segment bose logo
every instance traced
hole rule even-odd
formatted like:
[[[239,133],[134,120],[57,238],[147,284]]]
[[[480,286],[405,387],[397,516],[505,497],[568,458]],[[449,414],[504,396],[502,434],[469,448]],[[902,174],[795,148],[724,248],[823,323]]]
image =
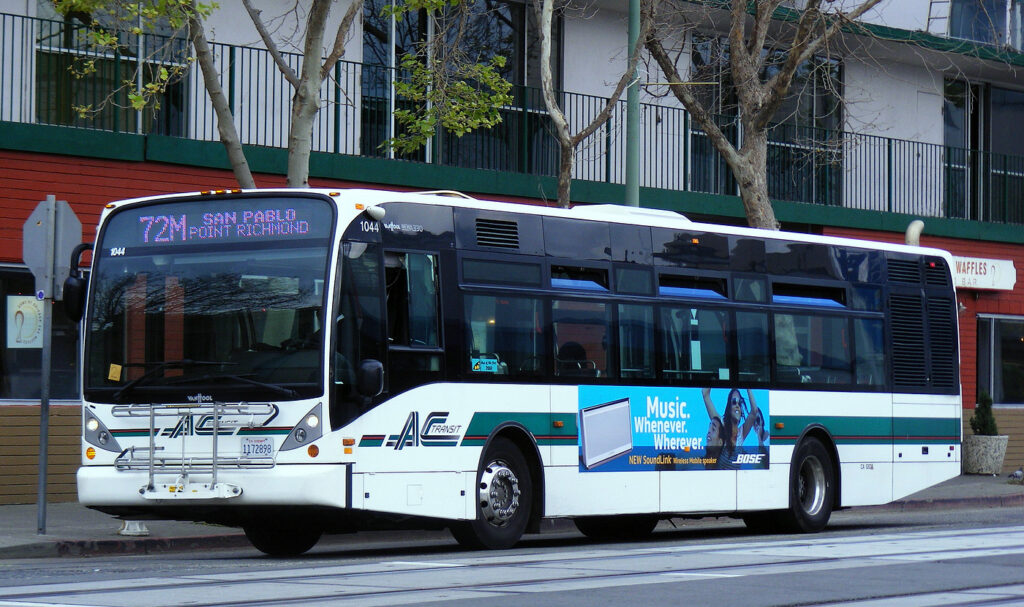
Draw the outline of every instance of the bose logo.
[[[760,464],[765,456],[763,453],[741,453],[733,463],[736,464]]]

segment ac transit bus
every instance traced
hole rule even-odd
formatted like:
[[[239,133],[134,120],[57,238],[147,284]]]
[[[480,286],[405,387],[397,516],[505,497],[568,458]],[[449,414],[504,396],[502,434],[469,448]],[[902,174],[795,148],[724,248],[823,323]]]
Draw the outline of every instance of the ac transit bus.
[[[956,303],[948,253],[933,249],[696,223],[676,213],[607,205],[557,209],[478,200],[440,192],[277,190],[208,192],[109,203],[100,220],[89,279],[70,277],[64,299],[84,317],[82,465],[77,475],[80,503],[117,516],[205,521],[242,527],[257,549],[275,555],[302,554],[324,534],[390,525],[449,528],[460,543],[474,547],[509,548],[547,517],[572,518],[583,533],[595,537],[642,537],[667,517],[720,515],[740,517],[754,530],[818,531],[837,508],[886,503],[960,474],[961,416]]]

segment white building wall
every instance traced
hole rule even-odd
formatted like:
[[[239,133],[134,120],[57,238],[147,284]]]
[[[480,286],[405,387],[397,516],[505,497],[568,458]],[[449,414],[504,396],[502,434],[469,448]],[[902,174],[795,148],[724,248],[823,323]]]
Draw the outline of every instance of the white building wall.
[[[940,1],[931,6],[931,0],[885,0],[866,13],[861,20],[869,23],[913,31],[928,31],[929,9],[933,18],[931,24],[933,28],[942,28],[931,33],[945,34],[945,19],[948,15],[949,9],[949,3]],[[843,0],[844,8],[848,9],[860,3],[860,0]]]
[[[227,57],[221,57],[221,81],[226,90],[232,83],[234,87],[236,126],[243,144],[278,147],[287,147],[290,121],[289,106],[294,90],[267,53],[256,50],[236,49],[234,71],[228,67]],[[321,111],[314,125],[313,150],[358,153],[359,113],[357,109],[360,76],[349,62],[360,62],[362,57],[361,14],[353,23],[341,65],[335,73],[340,75],[340,87],[332,74],[321,88]],[[304,7],[294,10],[294,4],[268,0],[255,0],[254,5],[261,13],[262,20],[292,69],[299,73],[307,13]],[[206,35],[212,42],[261,49],[265,47],[252,21],[240,0],[224,0],[206,21]],[[324,37],[325,53],[333,44],[337,30],[350,4],[350,0],[342,0],[333,5],[327,21]],[[218,140],[216,118],[209,109],[205,116],[197,115],[191,127],[194,137]],[[194,72],[191,86],[202,87],[201,77]]]
[[[844,62],[844,103],[845,131],[855,134],[844,139],[844,206],[916,214],[940,215],[943,194],[944,164],[942,109],[943,76],[919,66],[861,58],[847,58]]]

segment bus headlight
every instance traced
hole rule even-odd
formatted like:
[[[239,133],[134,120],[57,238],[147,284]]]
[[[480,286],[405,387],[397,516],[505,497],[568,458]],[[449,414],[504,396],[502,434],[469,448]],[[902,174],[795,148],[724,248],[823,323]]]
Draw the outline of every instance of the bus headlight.
[[[99,448],[111,452],[119,453],[123,451],[116,440],[102,422],[91,413],[88,409],[84,409],[84,426],[83,438],[86,442]]]
[[[322,415],[322,407],[319,402],[314,408],[305,415],[299,423],[293,429],[280,447],[280,451],[292,450],[305,445],[322,437],[322,427],[320,418]]]

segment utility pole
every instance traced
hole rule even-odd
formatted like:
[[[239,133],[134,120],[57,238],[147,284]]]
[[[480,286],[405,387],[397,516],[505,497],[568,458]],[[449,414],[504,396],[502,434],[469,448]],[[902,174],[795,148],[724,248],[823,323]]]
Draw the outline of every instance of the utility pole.
[[[639,123],[640,119],[639,108],[639,84],[635,68],[630,75],[631,83],[627,89],[626,142],[626,185],[625,202],[627,206],[639,207]],[[631,54],[638,41],[640,26],[640,0],[630,0],[629,5],[628,28],[628,42],[627,53]]]

